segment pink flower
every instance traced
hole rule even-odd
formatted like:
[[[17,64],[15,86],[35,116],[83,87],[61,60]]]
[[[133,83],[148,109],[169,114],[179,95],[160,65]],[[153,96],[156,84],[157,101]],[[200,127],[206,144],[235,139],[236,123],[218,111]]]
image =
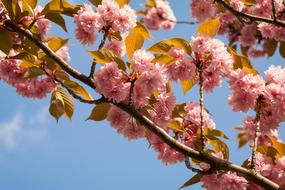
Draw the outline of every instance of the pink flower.
[[[208,190],[246,190],[248,185],[248,183],[246,179],[237,175],[236,173],[232,172],[229,171],[229,172],[222,174],[216,174],[216,173],[208,175],[204,175],[201,179],[201,181],[203,184],[202,186]]]
[[[189,102],[189,104],[188,102],[184,108],[186,112],[187,111],[188,112],[184,119],[185,119],[186,125],[189,125],[193,127],[198,127],[201,125],[200,108],[199,104],[197,103]],[[214,121],[210,118],[210,116],[206,110],[203,110],[203,112],[204,126],[208,128],[212,128],[212,129],[216,128]]]
[[[247,25],[243,27],[241,31],[241,35],[239,36],[239,40],[241,44],[241,45],[246,46],[252,46],[256,44],[257,40],[257,28],[256,24],[249,24],[251,25]]]
[[[199,22],[203,22],[215,16],[217,9],[216,11],[216,7],[211,1],[205,0],[192,0],[190,5],[191,7],[192,17],[199,21]]]
[[[112,29],[115,31],[122,31],[127,30],[136,26],[136,14],[134,10],[128,5],[125,5],[120,9],[117,17],[112,24]]]
[[[167,165],[170,164],[174,164],[178,162],[181,162],[185,160],[185,156],[182,154],[178,152],[170,147],[165,143],[158,137],[155,135],[151,135],[149,139],[150,142],[153,149],[157,152],[158,156],[158,159],[162,161],[163,163]]]
[[[133,57],[133,61],[132,65],[135,72],[142,72],[146,70],[153,65],[152,61],[154,58],[153,54],[144,50],[138,50],[134,52]]]
[[[258,75],[247,74],[246,72],[239,69],[234,71],[233,71],[228,82],[230,88],[233,94],[229,97],[228,102],[233,108],[233,111],[240,111],[247,112],[249,108],[254,109],[256,100],[259,95],[263,94],[263,93],[265,89],[265,81]]]
[[[101,4],[97,7],[97,11],[100,15],[106,24],[107,25],[111,26],[113,22],[117,19],[119,14],[120,14],[120,8],[116,1],[112,0],[102,0]]]
[[[265,177],[269,177],[271,174],[273,167],[274,164],[273,163],[272,158],[269,157],[261,154],[260,153],[256,153],[256,160],[255,164],[256,170],[257,171],[263,176]]]
[[[156,0],[156,6],[151,8],[148,10],[146,15],[144,18],[144,22],[147,28],[151,30],[157,30],[162,29],[169,30],[173,28],[175,24],[176,20],[175,16],[174,16],[173,12],[170,7],[168,1],[158,0]]]
[[[22,61],[12,59],[8,59],[0,58],[0,79],[4,81],[10,85],[16,88],[18,94],[19,94],[25,97],[32,98],[41,99],[45,97],[46,95],[54,90],[56,86],[54,82],[50,78],[46,77],[42,78],[38,77],[30,78],[27,79],[23,78],[25,73],[27,71],[20,66],[21,62]]]
[[[138,124],[134,118],[122,110],[116,107],[117,106],[112,106],[108,112],[107,116],[107,120],[110,122],[112,127],[117,130],[118,133],[121,134],[129,140],[137,139],[140,138],[144,137],[145,133],[144,127]]]
[[[232,69],[233,60],[231,56],[222,42],[218,40],[207,37],[199,36],[200,37],[193,38],[190,42],[191,46],[196,58],[196,62],[201,62],[203,66],[203,75],[204,81],[203,85],[204,85],[206,91],[212,91],[215,86],[219,86],[221,82],[222,77],[228,77]],[[197,75],[195,78],[195,82],[199,84],[199,79]]]
[[[123,57],[125,54],[126,53],[126,49],[124,40],[120,41],[115,39],[112,39],[109,44],[105,45],[104,48],[104,49],[108,49],[112,51],[118,55],[118,56]]]
[[[17,91],[17,93],[25,97],[32,98],[41,99],[45,97],[46,97],[47,94],[53,91],[56,87],[55,83],[54,82],[51,78],[47,77],[42,79],[37,78],[27,79],[20,82],[15,83],[14,85]]]
[[[167,126],[168,122],[171,118],[173,109],[174,109],[176,99],[172,92],[167,92],[169,93],[163,92],[158,97],[158,102],[154,103],[153,106],[154,109],[148,110],[154,122],[158,124],[161,128],[167,129]]]
[[[40,35],[41,39],[45,39],[47,35],[51,25],[51,22],[47,19],[44,18],[44,15],[41,14],[42,8],[41,6],[37,6],[34,11],[35,13],[36,20],[35,25],[37,29],[38,34]]]
[[[79,9],[77,13],[74,17],[74,21],[76,25],[75,34],[76,38],[84,45],[86,44],[91,45],[94,43],[97,38],[96,34],[94,33],[101,30],[104,24],[101,18],[100,14],[99,14],[95,12],[94,11],[90,5],[85,5]]]
[[[278,184],[283,188],[285,187],[285,156],[283,156],[279,158],[276,162],[276,164],[273,168],[272,172],[271,179]]]
[[[280,67],[282,66],[277,66],[271,65],[267,71],[265,71],[266,81],[266,83],[273,83],[277,84],[282,83],[280,84],[285,83],[285,68]]]
[[[156,64],[151,66],[149,69],[141,73],[141,76],[136,80],[135,84],[138,86],[140,86],[140,88],[145,90],[148,93],[146,94],[151,94],[154,90],[158,89],[163,88],[166,82],[166,77],[165,72],[166,70],[164,66],[157,63]]]
[[[122,74],[119,69],[117,64],[114,62],[110,62],[101,67],[99,71],[95,72],[96,82],[96,91],[100,93],[104,94],[105,98],[112,99],[119,102],[122,101],[126,100],[129,94],[130,84],[131,83],[123,83],[122,78]]]
[[[68,50],[69,50],[68,47],[65,46],[61,48],[55,53],[62,58],[65,62],[69,62],[70,60],[70,58]]]
[[[170,55],[178,59],[177,61],[169,66],[168,67],[168,71],[170,75],[171,79],[176,81],[179,80],[189,80],[193,79],[195,75],[196,67],[192,59],[188,58],[185,53],[181,48],[178,48],[174,47],[169,51],[169,55]]]

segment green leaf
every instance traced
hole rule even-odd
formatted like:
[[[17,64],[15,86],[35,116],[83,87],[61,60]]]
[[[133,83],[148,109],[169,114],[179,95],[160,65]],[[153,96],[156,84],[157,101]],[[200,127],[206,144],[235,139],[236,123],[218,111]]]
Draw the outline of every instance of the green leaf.
[[[224,142],[219,139],[215,137],[206,135],[206,139],[207,138],[209,143],[213,148],[216,152],[222,152],[223,156],[223,157],[225,160],[229,160],[229,151],[228,146]]]
[[[16,59],[23,60],[31,62],[35,62],[36,60],[34,55],[30,54],[27,52],[23,52],[21,53],[20,53],[14,56],[10,57],[12,59]]]
[[[65,112],[64,107],[64,103],[63,99],[61,95],[58,91],[54,91],[51,96],[49,111],[52,116],[58,121],[58,120],[64,113]]]
[[[72,116],[74,112],[74,103],[72,97],[63,89],[59,87],[58,87],[56,91],[58,91],[60,94],[63,100],[64,104],[64,115],[65,115],[67,119],[71,121]]]
[[[225,135],[225,133],[221,131],[216,129],[206,128],[204,129],[205,135],[217,137],[221,137],[226,139],[230,139]]]
[[[237,137],[237,138],[239,141],[238,147],[239,149],[243,147],[248,141],[247,134],[244,132],[242,132],[238,134]]]
[[[180,83],[184,93],[184,96],[195,84],[194,80],[181,80]]]
[[[64,18],[58,13],[54,12],[49,12],[45,14],[45,18],[55,23],[61,27],[66,33],[67,31],[67,30]]]
[[[165,42],[165,41],[161,41],[153,45],[149,48],[146,50],[153,52],[162,53],[166,53],[170,50],[172,46]]]
[[[196,34],[197,32],[197,36],[206,36],[212,38],[214,38],[217,34],[219,30],[221,25],[220,20],[219,18],[214,18],[216,19],[212,19],[204,22],[200,24],[200,25],[197,29]]]
[[[141,49],[142,45],[143,47],[144,41],[144,37],[139,33],[141,32],[133,32],[127,36],[125,40],[126,49],[129,60],[132,60],[133,55],[136,50]]]
[[[184,104],[176,104],[173,111],[172,112],[172,116],[175,117],[180,117],[187,114],[187,113],[184,109],[184,108],[186,105],[186,103],[182,103]]]
[[[256,0],[239,0],[242,2],[246,5],[251,6],[251,5],[255,5],[256,4]]]
[[[203,176],[204,175],[198,174],[195,175],[181,186],[179,189],[180,189],[191,186],[192,185],[200,182],[200,181]]]
[[[63,39],[59,37],[51,37],[53,38],[49,39],[48,43],[48,47],[55,52],[59,50],[61,48],[68,43],[68,39]]]
[[[168,128],[172,129],[176,131],[183,132],[185,131],[183,126],[181,122],[177,120],[173,119],[175,120],[171,120],[168,124]]]
[[[92,51],[88,51],[89,54],[93,57],[96,62],[96,63],[103,64],[111,62],[113,62],[113,61],[117,63],[119,68],[123,70],[126,70],[126,67],[124,61],[116,55],[116,54],[109,50],[101,49],[103,50]]]
[[[249,59],[245,56],[238,54],[234,49],[230,48],[228,48],[228,49],[232,56],[234,61],[233,67],[236,71],[236,69],[241,69],[247,72],[248,73],[255,75],[259,73],[258,72],[255,68],[254,69]]]
[[[285,144],[281,142],[274,138],[271,138],[272,144],[273,142],[273,147],[278,151],[277,158],[281,158],[280,157],[285,155]]]
[[[1,1],[5,7],[8,12],[8,13],[10,17],[10,18],[14,18],[14,15],[12,7],[12,1],[10,0],[1,0]]]
[[[33,17],[34,16],[34,12],[33,9],[29,3],[28,0],[22,0],[22,8],[23,12],[21,13],[21,17],[25,16],[29,16]]]
[[[89,2],[90,2],[97,7],[97,6],[101,4],[102,0],[89,0]]]
[[[161,63],[162,63],[166,65],[166,66],[170,66],[171,65],[177,61],[177,59],[167,54],[157,54],[153,55],[156,57],[151,61],[154,63],[158,63],[156,62]]]
[[[149,48],[148,47],[148,51],[160,53],[166,53],[173,47],[179,47],[183,49],[184,51],[190,55],[192,51],[189,42],[181,38],[169,38],[171,39],[166,39],[156,43]]]
[[[129,0],[116,0],[120,7],[121,7],[129,3],[131,1]]]
[[[0,50],[4,52],[7,56],[8,55],[13,46],[11,33],[8,31],[0,28]]]
[[[93,100],[92,96],[79,84],[76,82],[69,80],[68,80],[64,82],[65,85],[69,87],[69,89],[73,91],[74,93],[82,95],[82,97],[83,97],[87,100]]]
[[[191,47],[189,42],[181,38],[173,38],[165,40],[166,43],[172,45],[176,47],[179,47],[183,49],[186,53],[190,55],[192,52]]]
[[[152,39],[151,35],[148,30],[144,25],[139,22],[137,22],[137,26],[133,28],[133,31],[136,32],[140,33],[145,39],[152,41]]]
[[[258,152],[269,157],[270,157],[275,160],[275,158],[278,153],[278,152],[274,147],[262,146],[258,146],[257,148],[257,152]]]
[[[76,6],[69,3],[65,0],[51,0],[44,8],[41,13],[44,15],[51,12],[55,12],[67,15],[72,17],[75,13],[76,14],[79,9],[79,6]]]
[[[38,76],[46,74],[45,73],[45,72],[37,67],[33,67],[35,66],[28,68],[26,72],[25,72],[23,77],[26,78],[33,78]]]
[[[267,53],[268,57],[269,57],[273,56],[277,48],[278,43],[277,42],[277,41],[269,39],[267,39],[264,44],[265,44],[265,49]]]
[[[30,6],[33,10],[35,8],[37,4],[37,0],[25,0]]]
[[[96,105],[96,106],[92,111],[90,115],[87,119],[88,120],[100,121],[104,120],[107,116],[107,114],[111,106],[109,103],[104,103],[100,104]]]
[[[285,42],[280,42],[279,52],[282,57],[285,58]]]

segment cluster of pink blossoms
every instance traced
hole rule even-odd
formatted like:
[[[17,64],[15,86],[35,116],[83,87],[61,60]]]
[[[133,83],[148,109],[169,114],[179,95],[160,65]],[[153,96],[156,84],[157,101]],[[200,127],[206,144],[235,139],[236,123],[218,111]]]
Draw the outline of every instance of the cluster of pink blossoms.
[[[91,5],[85,5],[79,9],[76,15],[74,15],[74,21],[76,25],[75,34],[76,38],[83,44],[92,45],[97,38],[96,32],[105,32],[112,33],[118,31],[125,31],[135,26],[136,24],[136,17],[135,10],[131,9],[129,5],[125,5],[120,8],[116,1],[112,0],[103,0],[100,4],[95,11]]]
[[[255,57],[265,56],[267,53],[266,49],[269,43],[268,39],[273,40],[280,41],[284,41],[285,37],[285,32],[284,28],[272,25],[273,24],[255,22],[245,25],[238,20],[230,11],[221,9],[219,8],[218,3],[214,3],[210,1],[201,0],[197,1],[192,0],[190,4],[192,15],[198,22],[203,22],[216,17],[220,17],[221,25],[219,33],[220,34],[226,35],[231,43],[238,41],[240,42],[241,46],[246,47],[248,55]],[[272,14],[272,0],[257,0],[253,6],[247,6],[242,2],[238,0],[232,0],[228,2],[230,6],[236,10],[241,12],[255,15],[267,18],[271,18]],[[274,0],[274,5],[277,19],[280,21],[284,20],[283,13],[284,5],[282,0]]]
[[[43,98],[55,88],[55,84],[52,79],[48,77],[40,78],[41,77],[28,78],[24,78],[24,74],[26,73],[26,69],[22,68],[21,65],[21,61],[19,60],[11,59],[7,59],[6,60],[5,55],[1,55],[0,58],[0,79],[4,81],[15,88],[19,94],[25,97],[31,98],[35,98],[39,99]]]
[[[169,75],[170,73],[170,78],[175,81],[180,80],[190,80],[194,78],[196,71],[196,67],[194,62],[191,58],[190,59],[182,48],[174,47],[169,50],[168,54],[173,57],[177,59],[177,61],[169,66],[168,69]]]
[[[264,79],[258,75],[249,74],[239,69],[232,72],[229,81],[229,86],[233,94],[229,98],[228,103],[233,107],[233,111],[241,111],[246,112],[250,109],[252,109],[259,113],[260,117],[260,126],[259,145],[265,145],[270,146],[271,142],[270,138],[278,139],[277,130],[281,122],[285,121],[285,84],[284,86],[285,78],[285,69],[279,66],[271,66],[265,73],[266,78]],[[252,117],[247,117],[244,121],[243,129],[246,133],[250,146],[253,142],[256,125],[255,119]]]
[[[223,77],[227,77],[232,69],[233,61],[232,57],[228,52],[223,42],[218,40],[207,37],[201,37],[203,36],[194,38],[190,41],[191,47],[196,59],[196,65],[199,61],[201,65],[202,63],[203,77],[204,79],[203,84],[205,91],[213,91],[214,86],[220,86]],[[195,83],[199,84],[199,78],[196,73],[195,79]]]
[[[42,40],[45,40],[46,38],[51,25],[51,22],[42,15],[41,12],[43,8],[41,6],[37,6],[34,10],[34,17],[27,16],[23,18],[23,20],[21,22],[26,25],[27,25],[31,24],[34,20],[34,19],[36,20],[35,24],[36,30]]]
[[[160,0],[156,0],[156,5],[153,7],[147,10],[147,14],[144,17],[144,23],[148,29],[153,30],[161,30],[159,29],[169,30],[173,28],[175,24],[176,20],[176,19],[172,10],[169,5],[168,1]]]

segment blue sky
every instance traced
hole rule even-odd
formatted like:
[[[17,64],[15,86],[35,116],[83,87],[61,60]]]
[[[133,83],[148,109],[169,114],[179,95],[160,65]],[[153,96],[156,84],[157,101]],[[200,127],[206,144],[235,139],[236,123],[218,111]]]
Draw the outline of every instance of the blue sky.
[[[123,190],[150,190],[154,189],[175,190],[193,175],[183,164],[166,166],[156,159],[156,154],[152,149],[148,149],[148,144],[144,139],[130,142],[119,135],[105,122],[95,122],[85,121],[93,107],[76,103],[76,108],[72,123],[63,118],[57,123],[48,113],[49,97],[42,100],[34,100],[23,98],[17,95],[14,89],[0,80],[0,90],[1,94],[0,105],[0,190],[20,190],[24,189],[33,190],[110,190],[114,189]],[[206,95],[206,105],[212,114],[218,129],[224,130],[231,139],[227,141],[231,150],[230,160],[240,164],[250,153],[246,147],[238,151],[235,139],[237,132],[232,128],[240,124],[245,114],[232,112],[230,107],[226,103],[229,92],[224,81],[221,88],[216,88],[214,92]],[[53,26],[51,33],[70,38],[69,46],[71,57],[71,65],[77,68],[82,72],[88,73],[91,60],[85,50],[93,50],[98,46],[88,47],[82,47],[72,36],[73,31],[72,20],[68,20],[69,34],[64,33],[57,26]],[[177,25],[173,31],[152,32],[155,41],[165,38],[178,37],[189,39],[195,35],[196,25]],[[178,20],[190,20],[189,0],[169,0]],[[174,88],[179,102],[197,100],[198,96],[197,88],[193,88],[191,92],[184,96],[179,86]],[[259,59],[254,63],[260,70],[264,70],[271,64],[281,64],[282,60],[279,55],[272,59]],[[132,4],[136,9],[142,1],[133,0]],[[200,184],[187,189],[201,189]],[[72,1],[79,4],[86,1]],[[145,46],[149,47],[150,43]]]

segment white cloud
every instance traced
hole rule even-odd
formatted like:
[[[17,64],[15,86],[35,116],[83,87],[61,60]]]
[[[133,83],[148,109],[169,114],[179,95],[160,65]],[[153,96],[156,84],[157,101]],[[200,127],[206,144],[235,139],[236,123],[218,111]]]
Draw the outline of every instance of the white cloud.
[[[16,113],[12,119],[12,120],[9,121],[4,123],[0,123],[0,142],[6,147],[10,149],[12,149],[16,147],[22,128],[22,124],[23,120],[22,116],[20,113]]]
[[[48,133],[47,129],[42,127],[41,126],[47,123],[48,123],[48,108],[44,107],[30,117],[25,117],[23,113],[19,112],[18,112],[13,116],[11,120],[0,123],[0,146],[2,146],[6,148],[11,150],[16,148],[20,145],[25,145],[43,140],[47,135]]]

